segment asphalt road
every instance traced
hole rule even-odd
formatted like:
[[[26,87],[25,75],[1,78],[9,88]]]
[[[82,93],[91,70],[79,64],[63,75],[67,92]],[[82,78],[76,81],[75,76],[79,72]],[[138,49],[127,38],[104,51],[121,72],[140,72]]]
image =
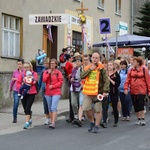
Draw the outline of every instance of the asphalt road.
[[[100,128],[100,132],[96,134],[87,132],[89,122],[87,120],[83,127],[78,127],[74,125],[66,123],[64,118],[57,121],[57,129],[49,129],[48,126],[42,125],[35,126],[32,128],[20,132],[9,134],[0,135],[0,150],[150,150],[150,118],[149,120],[150,111],[148,110],[146,114],[146,122],[147,122],[146,126],[142,126],[134,124],[136,120],[134,114],[132,114],[132,120],[129,122],[119,121],[118,127],[113,127],[113,117],[114,116],[110,115],[110,120],[107,129]]]

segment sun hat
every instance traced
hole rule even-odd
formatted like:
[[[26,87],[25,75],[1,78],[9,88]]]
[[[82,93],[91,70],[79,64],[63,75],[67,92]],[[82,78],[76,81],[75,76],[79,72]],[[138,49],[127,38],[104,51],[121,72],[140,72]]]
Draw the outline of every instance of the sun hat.
[[[32,75],[31,71],[27,71],[26,74],[26,76]]]
[[[79,52],[76,52],[73,57],[76,57],[81,56]]]

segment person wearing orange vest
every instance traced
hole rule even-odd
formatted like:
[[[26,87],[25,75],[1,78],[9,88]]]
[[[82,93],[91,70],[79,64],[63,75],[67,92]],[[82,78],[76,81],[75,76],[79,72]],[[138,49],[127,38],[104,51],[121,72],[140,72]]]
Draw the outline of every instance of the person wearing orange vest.
[[[85,96],[83,102],[83,110],[85,111],[86,115],[90,122],[90,125],[88,129],[89,132],[97,133],[99,131],[99,127],[101,119],[102,105],[102,101],[101,103],[98,99],[97,101],[97,96],[98,94],[102,94],[104,98],[108,96],[109,88],[109,82],[108,77],[103,65],[101,64],[100,59],[100,55],[96,52],[95,51],[92,55],[91,60],[92,61],[91,64],[85,67],[83,72],[81,74],[81,79],[85,79],[85,82],[83,86],[83,93]],[[95,123],[92,111],[92,104],[94,104],[95,114],[96,114]]]

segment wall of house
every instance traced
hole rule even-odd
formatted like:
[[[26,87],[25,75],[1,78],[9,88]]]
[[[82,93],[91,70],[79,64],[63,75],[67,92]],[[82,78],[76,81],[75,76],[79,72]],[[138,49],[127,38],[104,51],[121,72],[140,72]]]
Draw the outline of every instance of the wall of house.
[[[22,57],[27,61],[34,59],[38,48],[42,48],[42,42],[43,27],[40,25],[29,25],[29,14],[48,14],[51,10],[53,14],[54,13],[65,13],[66,9],[71,11],[77,14],[76,8],[80,8],[80,3],[74,0],[40,0],[38,2],[38,4],[36,0],[2,0],[0,2],[0,14],[4,13],[23,18],[23,55]],[[111,20],[111,25],[112,33],[108,35],[108,38],[116,36],[115,35],[115,25],[119,23],[119,21],[121,21],[126,22],[129,26],[130,24],[130,0],[125,0],[127,1],[122,0],[121,11],[121,15],[119,15],[115,14],[115,0],[112,0],[110,6],[110,1],[106,0],[104,2],[104,10],[98,8],[97,5],[98,7],[97,1],[93,1],[91,6],[91,1],[87,1],[83,0],[84,4],[84,7],[90,9],[87,11],[85,11],[85,15],[89,16],[93,20],[92,39],[92,44],[95,43],[102,41],[103,36],[105,35],[100,35],[99,30],[99,19],[101,18],[105,18],[109,17]],[[58,48],[57,59],[61,52],[62,48],[66,46],[66,43],[64,39],[66,38],[65,29],[65,25],[57,25],[58,27]],[[16,62],[17,61],[12,59],[0,58],[0,64],[6,64],[4,65],[0,65],[0,71],[13,71],[15,68]],[[2,41],[1,36],[0,37],[0,47],[2,47]],[[1,17],[3,15],[0,15],[0,26],[1,28],[1,22],[2,18]],[[0,57],[2,53],[0,49]],[[0,31],[0,36],[1,34],[2,35],[1,29]],[[129,27],[129,32],[130,30],[130,25]],[[51,51],[54,52],[54,50]]]

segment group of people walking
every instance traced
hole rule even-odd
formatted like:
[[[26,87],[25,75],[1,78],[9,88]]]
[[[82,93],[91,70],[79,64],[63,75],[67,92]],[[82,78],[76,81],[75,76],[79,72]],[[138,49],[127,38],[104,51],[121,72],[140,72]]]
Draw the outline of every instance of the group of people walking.
[[[13,73],[11,82],[10,86],[10,90],[13,90],[14,103],[13,110],[13,123],[17,123],[17,112],[20,99],[26,116],[24,127],[24,129],[28,129],[32,122],[31,120],[32,114],[31,108],[35,98],[35,96],[41,88],[42,93],[44,112],[46,118],[45,125],[49,125],[49,128],[55,129],[56,125],[57,112],[57,108],[61,95],[61,88],[64,80],[67,80],[69,91],[69,105],[70,111],[69,118],[66,119],[67,122],[77,125],[80,127],[83,125],[85,117],[90,121],[88,132],[98,133],[100,124],[103,128],[107,128],[108,116],[108,111],[111,102],[114,118],[114,122],[113,126],[116,127],[118,126],[119,114],[122,109],[122,120],[126,121],[130,121],[130,113],[133,104],[137,119],[136,124],[146,125],[144,113],[145,99],[146,95],[150,96],[150,77],[149,73],[150,67],[150,60],[146,65],[141,57],[136,57],[130,58],[129,63],[125,58],[120,58],[116,61],[112,60],[101,59],[99,54],[95,52],[90,56],[86,54],[82,57],[78,52],[73,55],[69,54],[68,55],[64,49],[63,50],[65,62],[61,55],[61,59],[63,60],[61,68],[65,72],[65,76],[62,75],[62,73],[58,67],[58,62],[55,58],[50,60],[47,58],[44,63],[45,69],[41,73],[39,79],[37,73],[33,71],[32,63],[28,62],[24,63],[23,60],[18,60],[18,68]],[[97,95],[101,95],[102,99],[99,99]]]
[[[57,68],[57,60],[53,59],[49,60],[50,59],[46,59],[45,62],[45,68],[42,72],[38,82],[38,74],[34,71],[33,70],[32,64],[29,62],[25,62],[24,64],[23,60],[18,60],[18,69],[13,72],[12,78],[10,86],[10,90],[13,90],[14,103],[13,110],[13,123],[17,123],[17,114],[19,102],[20,99],[26,116],[25,120],[24,129],[28,129],[32,122],[31,120],[32,114],[31,108],[33,103],[35,99],[35,95],[37,94],[41,87],[42,87],[42,95],[43,99],[44,111],[46,117],[46,121],[45,124],[50,124],[49,127],[51,128],[55,128],[55,123],[57,115],[57,108],[58,104],[61,94],[61,87],[63,82],[63,78],[62,74]],[[25,85],[24,80],[27,76],[27,73],[30,71],[32,74],[32,80],[35,81],[30,84],[30,88],[26,89],[24,89],[20,94],[20,89],[22,89],[22,85]],[[23,94],[24,95],[22,98],[21,94]],[[51,119],[51,123],[50,123],[50,119]]]
[[[108,110],[110,107],[110,102],[112,107],[112,112],[114,116],[114,122],[113,126],[116,127],[118,126],[119,114],[122,113],[122,121],[130,121],[130,114],[133,104],[137,120],[135,124],[144,126],[146,125],[144,113],[145,107],[145,97],[150,95],[150,69],[149,65],[150,61],[149,60],[145,65],[142,57],[131,57],[129,61],[124,58],[119,58],[116,60],[107,60],[103,57],[102,61],[99,54],[96,52],[90,57],[84,54],[83,58],[77,57],[79,58],[73,58],[76,60],[72,63],[77,67],[73,67],[72,73],[68,74],[68,79],[70,82],[70,116],[66,121],[77,125],[81,127],[83,123],[82,119],[84,114],[90,122],[89,126],[88,131],[96,133],[99,131],[99,126],[100,124],[103,128],[107,128],[108,116]],[[102,102],[98,97],[97,97],[100,93],[103,98]],[[78,60],[83,60],[82,64],[78,65]],[[86,56],[89,62],[86,65]],[[77,69],[76,74],[74,73]],[[77,88],[79,90],[74,90]]]

